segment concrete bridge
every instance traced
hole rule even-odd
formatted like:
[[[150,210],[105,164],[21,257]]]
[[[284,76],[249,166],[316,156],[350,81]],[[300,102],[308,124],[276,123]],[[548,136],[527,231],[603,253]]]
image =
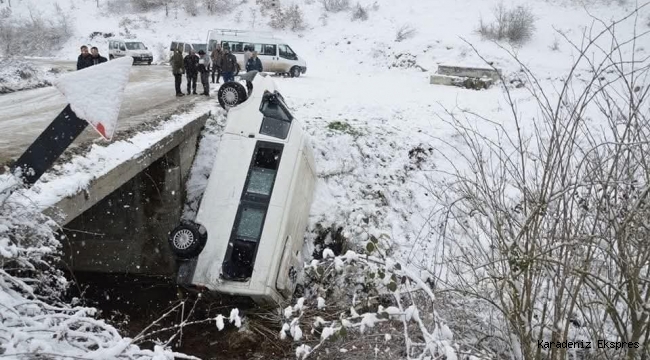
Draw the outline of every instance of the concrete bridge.
[[[174,258],[167,245],[167,232],[178,224],[184,201],[185,183],[196,152],[197,138],[209,115],[196,111],[198,117],[154,144],[141,155],[120,164],[92,181],[86,189],[61,200],[44,211],[60,225],[66,237],[62,242],[66,263],[75,271],[161,275],[172,275],[175,270]],[[5,164],[17,158],[67,104],[65,97],[54,87],[48,87],[0,95],[0,108],[5,109],[0,116],[0,132],[12,135],[0,137],[0,165]],[[117,132],[130,133],[143,124],[195,106],[205,101],[205,97],[175,97],[169,66],[134,66],[131,71],[130,81],[126,86],[124,100],[120,109]],[[51,68],[63,72],[75,70],[75,62],[46,59],[24,59],[42,67]],[[93,143],[106,144],[103,140],[98,141],[96,132],[89,127],[76,140],[72,147]]]
[[[178,223],[184,203],[185,183],[195,155],[200,132],[210,114],[206,113],[191,121],[178,130],[171,133],[153,145],[143,154],[120,164],[92,182],[86,189],[60,201],[44,211],[60,225],[67,239],[63,240],[64,260],[73,271],[171,276],[175,273],[174,258],[167,243],[167,235]]]

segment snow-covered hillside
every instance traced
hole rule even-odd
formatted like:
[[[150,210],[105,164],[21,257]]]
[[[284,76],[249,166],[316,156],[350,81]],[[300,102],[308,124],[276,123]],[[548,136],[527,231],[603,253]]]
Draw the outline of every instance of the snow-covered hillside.
[[[285,0],[278,4],[297,4],[304,13],[306,29],[298,32],[275,31],[291,42],[297,52],[308,60],[310,72],[335,74],[340,71],[353,69],[357,72],[373,73],[397,62],[394,55],[409,54],[415,57],[418,64],[434,72],[436,65],[442,63],[484,65],[483,61],[473,53],[470,44],[475,46],[487,60],[506,70],[517,71],[517,67],[498,45],[481,40],[476,32],[480,19],[491,21],[497,1],[462,0],[449,2],[409,0],[401,1],[359,1],[360,5],[368,10],[368,20],[351,20],[350,11],[326,12],[319,1],[289,2]],[[65,3],[53,0],[13,0],[12,17],[40,16],[53,21],[57,18],[55,3],[69,16],[71,37],[61,49],[52,48],[50,55],[63,59],[75,60],[82,44],[97,45],[102,53],[107,54],[107,40],[101,35],[92,36],[94,32],[113,34],[115,38],[136,37],[154,49],[155,60],[160,61],[168,52],[170,42],[174,40],[205,42],[208,29],[220,28],[274,31],[269,25],[268,11],[263,15],[257,2],[245,1],[226,14],[211,15],[199,5],[197,17],[188,15],[182,5],[171,7],[167,16],[162,8],[152,12],[128,13],[128,1],[111,0],[101,1],[84,0]],[[509,1],[507,6],[526,5],[537,18],[535,34],[531,41],[514,51],[533,69],[553,74],[568,67],[576,51],[562,40],[562,33],[579,45],[585,31],[600,21],[607,23],[634,10],[636,2],[578,1]],[[414,29],[413,36],[400,42],[395,41],[397,33],[404,25]],[[628,22],[616,28],[618,33],[630,33],[635,22]],[[647,9],[639,14],[639,25],[643,26],[647,20]],[[638,49],[643,54],[647,49]]]
[[[368,20],[352,20],[351,11],[325,12],[320,1],[295,1],[304,14],[306,30],[278,32],[307,63],[308,72],[301,78],[275,78],[293,113],[305,122],[312,137],[319,177],[304,254],[306,263],[311,261],[317,229],[341,226],[351,248],[362,249],[374,238],[384,255],[402,264],[441,293],[437,310],[455,334],[440,330],[425,341],[453,341],[477,351],[506,354],[517,359],[531,358],[520,339],[550,338],[547,327],[539,331],[539,323],[550,320],[538,315],[549,311],[542,295],[520,309],[511,304],[529,283],[540,284],[529,293],[543,293],[552,300],[555,289],[545,282],[563,271],[541,265],[533,274],[551,274],[543,280],[526,273],[528,282],[521,281],[522,271],[506,272],[501,289],[466,280],[465,274],[494,279],[502,275],[490,263],[512,264],[511,254],[523,251],[518,244],[545,240],[544,235],[524,237],[531,214],[499,217],[545,191],[524,193],[542,182],[543,167],[557,128],[580,122],[562,144],[574,154],[602,147],[602,138],[611,140],[610,118],[601,113],[608,103],[594,87],[585,97],[581,91],[588,86],[617,86],[608,93],[612,101],[628,111],[638,101],[638,113],[647,114],[645,72],[634,84],[632,94],[620,93],[621,75],[630,77],[630,59],[638,59],[638,68],[645,69],[650,49],[650,38],[629,39],[648,31],[649,5],[634,13],[635,2],[512,1],[507,6],[526,5],[536,17],[534,36],[518,47],[483,40],[476,31],[480,20],[492,21],[496,0],[425,1],[421,0],[360,1],[368,13]],[[130,14],[116,14],[110,1],[85,0],[60,4],[71,16],[73,34],[61,49],[52,49],[52,57],[75,60],[81,44],[95,45],[107,54],[106,38],[89,36],[97,31],[124,37],[127,32],[154,49],[154,61],[163,63],[171,40],[203,41],[212,27],[271,31],[268,14],[263,15],[257,2],[246,0],[225,15],[209,15],[200,6],[198,16],[189,16],[182,8]],[[488,66],[486,62],[502,71],[507,84],[480,91],[429,84],[429,77],[440,64]],[[54,0],[13,0],[13,17],[39,13],[44,17],[55,17]],[[590,155],[585,155],[563,173],[571,184],[561,190],[551,185],[548,197],[554,200],[584,179],[578,170]],[[600,333],[581,327],[564,331],[574,339],[622,339],[609,323]],[[521,232],[511,236],[518,241],[489,242],[490,234],[499,234],[500,220]],[[512,319],[502,309],[530,310],[525,319]],[[481,330],[471,329],[471,324],[488,329],[482,335],[496,339],[493,345],[480,345]],[[566,311],[574,322],[586,321],[586,309]],[[397,31],[407,26],[414,31],[412,37],[396,42]],[[536,256],[558,252],[555,237]],[[461,284],[469,285],[463,297],[448,295]],[[517,160],[527,164],[518,174],[511,170]],[[577,221],[577,225],[597,223],[591,215]],[[611,22],[630,14],[629,18],[604,32]],[[534,262],[533,256],[520,261],[518,269]],[[553,319],[558,327],[568,324],[567,318]],[[471,180],[465,188],[460,185],[460,174]],[[598,36],[583,57],[580,50]],[[566,84],[570,86],[558,104],[558,95]],[[611,127],[616,128],[634,116],[628,115]],[[479,183],[482,173],[495,182]],[[201,151],[211,155],[213,150],[202,143]],[[454,213],[455,200],[466,206]],[[554,211],[552,205],[534,214]],[[572,65],[581,60],[570,78]],[[468,199],[477,201],[471,206],[463,203]],[[202,184],[192,183],[192,193]],[[612,32],[622,44],[613,43]],[[523,328],[536,330],[522,335]],[[590,259],[589,265],[605,259]]]

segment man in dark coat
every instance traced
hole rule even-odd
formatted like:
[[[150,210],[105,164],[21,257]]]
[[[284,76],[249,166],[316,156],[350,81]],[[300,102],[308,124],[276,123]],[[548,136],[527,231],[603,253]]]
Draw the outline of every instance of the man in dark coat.
[[[251,56],[246,64],[246,72],[255,70],[259,72],[263,72],[263,67],[261,61],[257,55],[258,55],[257,51],[253,51]]]
[[[212,50],[211,55],[212,65],[213,63],[212,70],[212,83],[215,83],[215,72],[216,74],[216,81],[217,85],[219,83],[219,79],[221,76],[221,70],[220,65],[221,59],[223,55],[223,52],[220,44],[215,44],[215,48]]]
[[[180,49],[175,49],[172,57],[170,61],[172,67],[172,71],[175,78],[175,84],[176,96],[180,97],[185,95],[182,93],[181,88],[182,76],[184,72],[184,60]]]
[[[221,60],[220,64],[224,80],[226,82],[234,81],[234,75],[236,70],[238,66],[236,56],[230,52],[230,47],[224,47],[224,54]]]
[[[187,93],[190,94],[190,90],[192,90],[192,94],[197,95],[196,91],[198,74],[198,66],[199,58],[196,54],[194,50],[190,50],[190,52],[184,59],[184,66],[186,74],[187,80]]]
[[[78,57],[77,64],[77,70],[81,70],[85,68],[93,65],[92,61],[91,56],[86,45],[84,45],[80,47],[81,53]]]
[[[204,90],[202,95],[209,96],[209,83],[210,65],[211,61],[210,56],[206,54],[204,50],[201,50],[198,52],[199,56],[199,60],[198,69],[200,76],[201,82]]]
[[[98,48],[93,46],[91,49],[91,61],[92,61],[91,65],[97,65],[103,63],[107,61],[107,59],[99,54],[98,49]]]

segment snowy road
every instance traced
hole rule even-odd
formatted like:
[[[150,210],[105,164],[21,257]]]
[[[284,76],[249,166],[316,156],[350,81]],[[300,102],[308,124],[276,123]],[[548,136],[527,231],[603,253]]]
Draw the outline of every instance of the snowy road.
[[[19,156],[67,104],[65,99],[54,86],[0,95],[0,152],[0,165]],[[125,130],[142,123],[162,117],[175,111],[180,106],[207,99],[201,96],[194,96],[178,98],[174,97],[173,80],[169,66],[133,66],[130,79],[120,111],[118,126],[118,131]],[[99,137],[89,126],[75,143],[85,142]],[[72,62],[58,61],[49,61],[54,66],[73,69],[76,65]],[[41,65],[49,60],[31,60]],[[198,92],[202,90],[199,83]],[[211,91],[217,91],[215,86]]]

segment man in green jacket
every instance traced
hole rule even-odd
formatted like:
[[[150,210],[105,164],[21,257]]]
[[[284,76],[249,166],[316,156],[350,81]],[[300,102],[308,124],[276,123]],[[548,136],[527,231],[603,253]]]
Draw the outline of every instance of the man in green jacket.
[[[170,63],[171,61],[172,70],[175,80],[175,88],[177,97],[184,96],[184,93],[181,92],[181,88],[182,76],[185,72],[183,58],[182,54],[179,49],[175,49],[172,57]]]

